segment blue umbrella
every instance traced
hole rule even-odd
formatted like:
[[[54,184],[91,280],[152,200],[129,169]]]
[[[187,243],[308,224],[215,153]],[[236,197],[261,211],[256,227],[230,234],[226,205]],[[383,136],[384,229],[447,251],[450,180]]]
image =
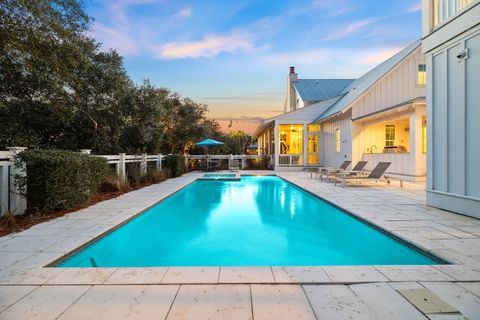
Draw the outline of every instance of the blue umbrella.
[[[196,142],[196,146],[200,146],[207,147],[223,145],[224,143],[211,139],[206,139],[202,141],[197,143]],[[207,160],[206,165],[206,169],[208,172],[209,168],[209,157],[208,152],[206,156]]]
[[[223,145],[224,143],[211,139],[206,139],[204,140],[195,144],[198,146],[206,146],[204,147],[213,146]]]

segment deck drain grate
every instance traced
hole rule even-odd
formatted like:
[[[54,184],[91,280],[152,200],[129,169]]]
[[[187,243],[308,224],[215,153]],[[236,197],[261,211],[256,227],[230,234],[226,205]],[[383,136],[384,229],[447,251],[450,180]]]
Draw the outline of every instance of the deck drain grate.
[[[419,310],[425,314],[459,314],[460,312],[436,295],[431,291],[427,289],[421,288],[416,289],[401,289],[397,290],[400,294]]]

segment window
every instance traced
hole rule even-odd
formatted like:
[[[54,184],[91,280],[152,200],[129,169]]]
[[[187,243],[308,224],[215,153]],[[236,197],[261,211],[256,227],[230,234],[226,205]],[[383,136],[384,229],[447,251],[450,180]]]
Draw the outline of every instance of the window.
[[[426,153],[427,151],[427,132],[426,121],[426,117],[424,116],[422,116],[422,153]]]
[[[386,147],[390,147],[395,146],[395,125],[386,125],[385,128],[385,145]]]
[[[279,132],[280,154],[303,154],[303,125],[292,124],[294,125],[279,125]]]
[[[335,129],[335,149],[338,154],[341,150],[341,133],[339,128]]]
[[[308,124],[307,127],[307,131],[310,132],[320,132],[320,125],[318,124]]]
[[[426,64],[422,63],[419,63],[417,66],[417,85],[421,85],[422,86],[426,84]]]

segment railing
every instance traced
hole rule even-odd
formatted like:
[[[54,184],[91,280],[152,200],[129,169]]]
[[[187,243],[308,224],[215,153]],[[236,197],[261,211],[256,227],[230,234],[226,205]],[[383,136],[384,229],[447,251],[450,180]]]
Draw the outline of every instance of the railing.
[[[26,208],[26,199],[20,195],[19,191],[15,183],[15,175],[22,173],[14,167],[13,160],[15,154],[25,149],[26,148],[10,148],[10,151],[1,151],[0,154],[0,217],[8,213],[16,215],[24,213]]]
[[[302,166],[304,165],[303,160],[303,154],[280,154],[279,157],[279,166],[287,166],[285,167],[294,166]]]
[[[442,24],[454,16],[463,9],[467,6],[476,0],[431,0],[433,4],[431,5],[432,11],[432,29]]]
[[[145,154],[137,155],[128,155],[124,153],[121,153],[117,155],[98,155],[106,159],[107,159],[108,163],[115,165],[116,173],[121,177],[126,178],[126,163],[140,163],[140,172],[144,174],[147,172],[147,168],[148,162],[155,162],[157,171],[162,169],[162,162],[165,156],[161,154],[155,155],[149,155]],[[87,153],[86,151],[82,153]]]
[[[241,169],[245,168],[246,166],[246,160],[248,159],[252,159],[252,160],[260,158],[260,156],[256,155],[208,155],[208,159],[211,160],[228,160],[229,167],[232,166],[233,161],[241,161]],[[205,155],[188,155],[187,154],[186,159],[193,159],[202,160],[207,158],[207,156]]]

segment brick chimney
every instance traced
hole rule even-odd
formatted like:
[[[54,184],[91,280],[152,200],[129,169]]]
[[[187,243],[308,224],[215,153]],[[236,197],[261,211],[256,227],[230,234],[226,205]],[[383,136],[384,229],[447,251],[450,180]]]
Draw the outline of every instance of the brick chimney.
[[[287,95],[285,112],[287,112],[295,110],[297,106],[297,96],[296,91],[293,85],[293,82],[298,79],[298,76],[296,72],[295,74],[295,67],[290,65],[289,72],[287,79]]]

